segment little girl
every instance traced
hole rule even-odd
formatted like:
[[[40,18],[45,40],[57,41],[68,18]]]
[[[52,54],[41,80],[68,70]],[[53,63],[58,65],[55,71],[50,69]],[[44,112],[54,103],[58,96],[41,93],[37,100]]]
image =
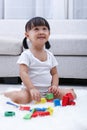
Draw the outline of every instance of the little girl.
[[[6,92],[5,95],[6,96],[12,99],[12,101],[16,102],[17,103],[23,104],[31,102],[32,100],[39,101],[40,101],[41,97],[45,96],[46,93],[50,92],[54,94],[54,98],[57,98],[62,99],[63,96],[67,93],[72,93],[73,97],[76,98],[76,95],[73,89],[62,89],[58,87],[59,82],[59,78],[57,70],[57,66],[58,64],[55,58],[51,52],[46,49],[50,49],[50,45],[48,41],[50,34],[50,27],[48,23],[44,18],[40,17],[35,17],[28,21],[25,27],[25,37],[23,41],[23,45],[26,49],[27,48],[21,55],[17,62],[19,65],[19,70],[21,79],[23,83],[22,87],[23,88],[19,91]],[[31,43],[31,44],[28,50],[27,42],[27,38]]]

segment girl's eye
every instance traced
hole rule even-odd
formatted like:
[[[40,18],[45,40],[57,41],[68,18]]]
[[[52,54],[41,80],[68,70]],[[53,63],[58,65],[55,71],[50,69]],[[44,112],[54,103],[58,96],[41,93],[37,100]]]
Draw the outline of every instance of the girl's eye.
[[[37,31],[40,29],[36,28],[33,30]]]
[[[44,26],[43,30],[47,30],[46,26],[45,28]]]
[[[41,28],[35,27],[34,30],[35,31],[43,30],[44,31],[48,30],[48,28],[47,27],[43,27]]]

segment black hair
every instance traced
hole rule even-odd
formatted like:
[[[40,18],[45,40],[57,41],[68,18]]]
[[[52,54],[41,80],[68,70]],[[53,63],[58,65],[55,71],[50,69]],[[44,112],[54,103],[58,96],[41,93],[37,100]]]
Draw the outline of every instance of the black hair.
[[[35,17],[31,19],[26,23],[25,28],[25,30],[26,32],[30,30],[34,27],[39,26],[46,26],[50,32],[50,27],[48,22],[46,22],[48,21],[41,17]],[[23,46],[26,50],[27,49],[29,48],[27,44],[27,40],[26,36],[23,40]],[[48,40],[45,44],[45,48],[48,49],[51,47],[49,42]]]

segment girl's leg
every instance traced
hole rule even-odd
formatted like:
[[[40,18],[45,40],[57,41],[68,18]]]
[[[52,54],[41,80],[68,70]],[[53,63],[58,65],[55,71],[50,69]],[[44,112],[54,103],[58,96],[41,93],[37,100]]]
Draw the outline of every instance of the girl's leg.
[[[32,98],[31,100],[31,96],[29,92],[30,91],[26,91],[28,90],[24,88],[25,89],[23,89],[19,91],[5,92],[4,95],[9,98],[14,102],[20,104],[25,104],[31,102]]]
[[[74,89],[70,88],[72,89],[64,89],[66,88],[62,89],[64,88],[59,88],[59,92],[55,97],[55,98],[59,98],[61,100],[65,94],[66,96],[67,93],[71,93],[72,94],[74,99],[76,99],[76,95],[74,91]]]

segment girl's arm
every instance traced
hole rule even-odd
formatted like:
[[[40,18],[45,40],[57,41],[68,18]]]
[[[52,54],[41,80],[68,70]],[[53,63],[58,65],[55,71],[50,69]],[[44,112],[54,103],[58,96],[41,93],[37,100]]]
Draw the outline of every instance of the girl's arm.
[[[36,89],[34,85],[33,85],[28,73],[29,69],[28,71],[29,68],[24,64],[20,64],[20,65],[19,69],[20,67],[19,71],[21,79],[29,92],[30,92],[31,96],[33,100],[40,101],[41,96],[40,98],[40,92]]]
[[[26,87],[27,87],[28,90],[35,88],[32,83],[29,77],[28,71],[28,67],[24,64],[20,64],[19,68],[19,72],[21,79]]]
[[[50,86],[48,91],[53,93],[55,95],[59,93],[58,84],[59,86],[59,78],[58,74],[57,69],[55,66],[54,69],[53,67],[51,71],[52,79],[51,86]]]
[[[53,85],[58,87],[59,83],[59,79],[58,72],[56,67],[54,67],[54,69],[53,67],[51,71],[52,79],[51,85],[53,86]]]

